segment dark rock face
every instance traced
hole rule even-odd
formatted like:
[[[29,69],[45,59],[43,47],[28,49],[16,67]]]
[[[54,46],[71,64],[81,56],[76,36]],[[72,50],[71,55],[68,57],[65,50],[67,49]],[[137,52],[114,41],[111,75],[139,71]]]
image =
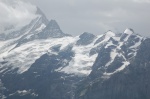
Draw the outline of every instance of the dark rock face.
[[[96,44],[104,40],[105,39],[105,35],[102,36],[102,37],[98,39],[95,43]]]
[[[78,37],[81,38],[77,41],[76,45],[87,45],[93,42],[93,41],[96,37],[96,36],[90,33],[84,32],[83,34]]]
[[[39,37],[37,38],[43,39],[50,38],[48,37],[58,38],[63,37],[68,35],[66,34],[64,34],[61,30],[59,26],[55,20],[51,20],[43,31],[37,35]]]
[[[82,84],[81,84],[77,92],[77,96],[76,99],[144,99],[149,99],[150,97],[150,84],[149,86],[150,80],[150,75],[149,77],[150,69],[150,62],[149,64],[150,59],[150,55],[149,51],[150,47],[150,39],[147,39],[143,41],[139,49],[135,58],[131,62],[129,66],[121,72],[119,72],[115,74],[108,78],[107,77],[103,77],[99,75],[95,80],[91,80],[89,79],[90,84],[89,82],[86,86],[84,83],[84,88]],[[96,61],[96,63],[100,61]],[[98,58],[97,60],[99,60]]]

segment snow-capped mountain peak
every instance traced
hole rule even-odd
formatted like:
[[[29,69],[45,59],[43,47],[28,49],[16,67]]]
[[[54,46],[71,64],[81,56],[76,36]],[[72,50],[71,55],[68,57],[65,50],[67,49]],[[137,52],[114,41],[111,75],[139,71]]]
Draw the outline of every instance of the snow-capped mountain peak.
[[[130,28],[127,28],[124,32],[125,34],[129,34],[130,35],[134,33],[134,30]]]
[[[122,41],[126,42],[133,33],[134,35],[134,30],[130,28],[127,28],[124,32],[123,34],[122,32],[122,35],[120,39]]]
[[[0,36],[0,40],[5,40],[16,39],[20,39],[20,38],[22,39],[26,37],[26,35],[28,39],[30,34],[31,35],[35,34],[39,32],[42,32],[40,31],[44,28],[43,27],[45,28],[49,21],[39,8],[37,8],[36,16],[35,18],[31,20],[31,22],[24,26],[19,29],[13,29],[13,31],[8,31],[4,33],[1,33]]]
[[[114,37],[115,36],[115,32],[114,34],[111,30],[108,31],[104,34],[108,37]]]

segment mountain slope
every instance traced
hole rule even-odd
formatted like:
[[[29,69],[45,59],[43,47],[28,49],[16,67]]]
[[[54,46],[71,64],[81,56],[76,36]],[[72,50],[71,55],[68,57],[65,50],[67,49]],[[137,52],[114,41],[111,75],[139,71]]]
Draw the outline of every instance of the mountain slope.
[[[93,68],[92,72],[87,79],[86,79],[80,83],[77,89],[76,94],[76,99],[101,99],[99,98],[106,99],[140,99],[144,98],[145,99],[149,99],[150,97],[149,93],[150,89],[149,84],[150,83],[149,76],[149,69],[150,71],[149,65],[149,61],[150,57],[149,50],[148,50],[150,46],[149,40],[150,40],[148,37],[147,39],[135,34],[133,34],[132,30],[129,29],[124,32],[126,33],[122,35],[120,41],[122,42],[123,40],[123,43],[120,47],[119,45],[120,51],[117,47],[117,51],[116,50],[114,55],[113,53],[113,58],[108,54],[112,53],[109,51],[113,51],[114,54],[114,48],[116,49],[113,44],[112,49],[109,49],[105,46],[102,52],[100,51],[98,56],[93,66]],[[108,63],[109,57],[111,61],[109,61]],[[109,64],[109,65],[106,64],[110,63]]]

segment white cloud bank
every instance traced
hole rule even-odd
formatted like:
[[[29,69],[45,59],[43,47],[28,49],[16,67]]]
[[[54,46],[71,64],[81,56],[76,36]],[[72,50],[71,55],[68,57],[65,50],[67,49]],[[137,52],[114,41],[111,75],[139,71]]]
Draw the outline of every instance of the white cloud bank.
[[[36,6],[33,5],[29,3],[19,0],[0,0],[0,29],[3,30],[4,28],[8,28],[10,26],[14,26],[12,27],[18,28],[23,26],[30,22],[30,21],[37,16],[35,14],[36,10]]]

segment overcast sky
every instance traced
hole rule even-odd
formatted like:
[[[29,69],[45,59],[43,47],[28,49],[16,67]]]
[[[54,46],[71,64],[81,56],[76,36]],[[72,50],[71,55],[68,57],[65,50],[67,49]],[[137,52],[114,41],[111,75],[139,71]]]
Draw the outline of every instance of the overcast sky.
[[[100,34],[105,32],[109,30],[111,30],[115,32],[122,32],[127,28],[133,28],[136,33],[139,33],[146,36],[150,36],[150,0],[23,0],[38,6],[46,15],[49,20],[51,19],[55,19],[57,21],[61,28],[63,32],[71,34],[76,35],[80,34],[84,32],[90,32],[96,34]]]
[[[36,5],[40,7],[49,19],[54,19],[57,21],[64,32],[74,34],[76,35],[86,31],[93,33],[98,34],[108,31],[106,30],[111,30],[115,32],[122,32],[128,27],[133,28],[135,32],[145,35],[146,35],[150,36],[150,0],[28,0],[31,2]]]

